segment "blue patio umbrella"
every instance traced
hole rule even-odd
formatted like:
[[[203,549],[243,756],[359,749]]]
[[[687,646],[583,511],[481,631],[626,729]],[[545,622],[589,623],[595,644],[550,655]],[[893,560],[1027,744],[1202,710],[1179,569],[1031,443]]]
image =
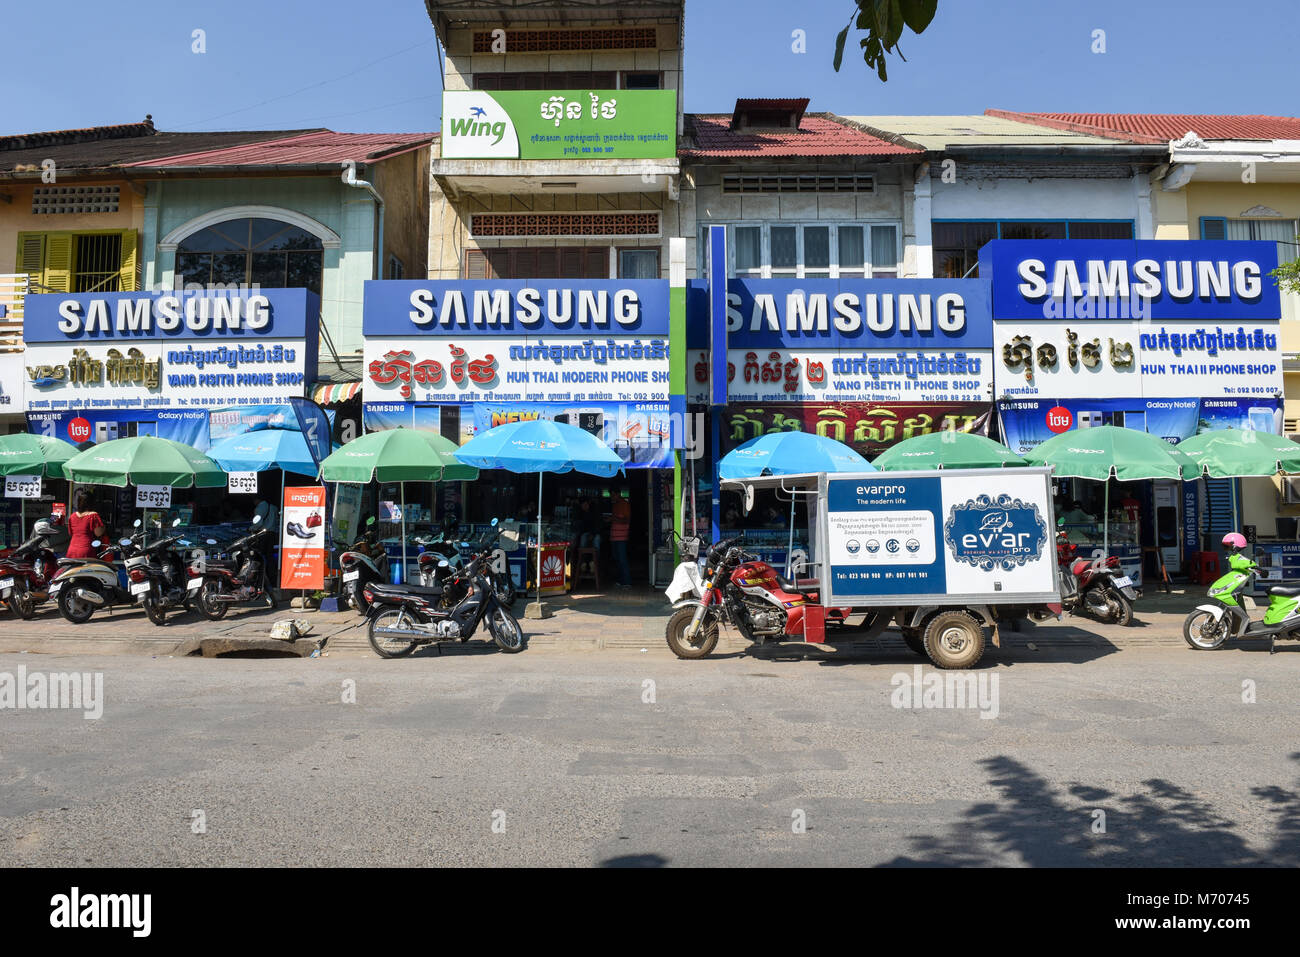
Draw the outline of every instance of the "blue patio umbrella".
[[[719,463],[719,473],[722,480],[736,480],[763,476],[825,472],[870,472],[877,471],[867,460],[849,446],[830,438],[803,432],[779,432],[764,435],[746,442],[725,455]]]
[[[318,471],[303,433],[295,430],[275,429],[260,429],[230,436],[214,444],[206,453],[226,472],[250,471],[257,472],[278,468],[285,471],[314,477]]]
[[[766,476],[830,472],[873,472],[878,470],[851,447],[834,439],[804,432],[779,432],[764,435],[746,442],[725,455],[719,462],[719,475],[724,482]],[[791,492],[790,526],[786,571],[788,576],[792,570],[792,562],[796,495]]]
[[[623,463],[620,457],[594,435],[574,426],[543,419],[535,419],[506,424],[487,430],[471,439],[454,454],[463,463],[482,469],[501,469],[518,473],[538,473],[539,480],[537,550],[538,558],[536,615],[545,618],[547,614],[541,600],[542,506],[542,477],[545,472],[564,473],[575,471],[609,478],[623,471]]]

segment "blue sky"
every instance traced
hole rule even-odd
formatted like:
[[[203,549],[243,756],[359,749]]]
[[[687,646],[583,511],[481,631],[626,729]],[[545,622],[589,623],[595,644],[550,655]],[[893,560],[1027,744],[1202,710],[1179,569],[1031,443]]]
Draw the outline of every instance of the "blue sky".
[[[1295,114],[1296,0],[1178,0],[1177,4],[1111,0],[1065,3],[1049,0],[940,0],[938,17],[923,35],[904,40],[907,64],[891,58],[889,83],[880,84],[862,62],[853,39],[839,75],[831,69],[832,40],[853,9],[849,0],[687,0],[687,110],[728,112],[738,95],[800,95],[812,97],[811,109],[849,113],[978,113],[989,107],[1041,111],[1118,112],[1198,112]],[[6,96],[0,114],[0,134],[135,122],[151,112],[159,129],[280,129],[321,125],[348,131],[418,131],[438,128],[440,79],[434,35],[421,0],[377,0],[362,5],[331,0],[228,0],[180,4],[172,0],[133,0],[126,13],[86,0],[66,0],[56,8],[35,3],[10,5],[5,14]],[[807,53],[792,53],[794,30],[806,30]],[[195,29],[206,31],[206,53],[191,52]],[[1106,53],[1094,53],[1092,33],[1105,30]]]

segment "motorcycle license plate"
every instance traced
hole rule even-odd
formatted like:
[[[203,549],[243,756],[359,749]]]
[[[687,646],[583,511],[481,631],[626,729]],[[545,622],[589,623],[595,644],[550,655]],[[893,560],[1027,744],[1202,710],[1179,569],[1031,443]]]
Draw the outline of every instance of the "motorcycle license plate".
[[[191,578],[187,583],[187,591],[196,591],[202,586],[203,579],[199,578]]]
[[[1118,588],[1131,587],[1133,583],[1131,578],[1127,576],[1123,576],[1115,579],[1113,584]]]
[[[344,573],[341,580],[346,583],[357,580],[359,577],[359,570],[352,570]]]
[[[137,596],[148,592],[151,587],[151,583],[147,581],[143,582],[130,584],[130,593]]]
[[[0,579],[0,589],[6,593],[14,587],[15,583],[13,577]]]

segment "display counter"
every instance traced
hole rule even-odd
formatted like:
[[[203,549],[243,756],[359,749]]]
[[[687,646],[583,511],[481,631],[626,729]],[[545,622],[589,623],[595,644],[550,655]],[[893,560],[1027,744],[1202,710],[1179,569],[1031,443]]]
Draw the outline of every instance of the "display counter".
[[[1138,522],[1112,522],[1109,527],[1108,544],[1101,523],[1063,523],[1058,525],[1058,530],[1065,529],[1069,542],[1077,547],[1076,557],[1092,560],[1103,556],[1107,546],[1110,554],[1118,559],[1122,573],[1131,579],[1135,587],[1142,588],[1142,553],[1138,538]]]
[[[1266,594],[1269,587],[1281,584],[1292,584],[1300,581],[1300,542],[1292,541],[1258,541],[1253,547],[1253,558],[1260,566],[1260,576],[1255,580],[1253,588],[1255,595]],[[1229,569],[1226,560],[1220,556],[1220,575],[1226,574]]]

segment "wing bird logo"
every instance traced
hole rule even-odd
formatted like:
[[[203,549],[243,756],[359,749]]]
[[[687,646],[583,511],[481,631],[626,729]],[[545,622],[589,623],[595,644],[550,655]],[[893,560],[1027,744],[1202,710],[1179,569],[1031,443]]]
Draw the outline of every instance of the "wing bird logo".
[[[474,117],[485,117],[486,115],[484,108],[477,106],[471,108],[471,115]]]

